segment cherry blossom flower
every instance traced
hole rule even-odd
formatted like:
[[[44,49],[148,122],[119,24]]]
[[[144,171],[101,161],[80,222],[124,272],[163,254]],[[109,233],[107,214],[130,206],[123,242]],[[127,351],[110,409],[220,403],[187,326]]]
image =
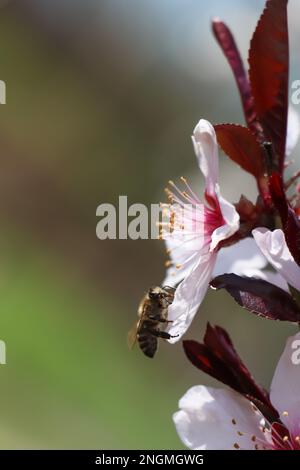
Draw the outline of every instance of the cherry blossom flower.
[[[219,243],[231,237],[239,228],[239,215],[234,206],[221,196],[218,181],[219,174],[218,163],[218,147],[213,126],[207,120],[200,120],[194,131],[192,138],[196,155],[200,169],[205,179],[205,186],[204,201],[201,201],[190,187],[185,179],[183,179],[186,187],[185,191],[181,191],[174,183],[170,182],[171,189],[167,190],[171,204],[168,210],[171,223],[170,231],[164,230],[161,236],[165,239],[171,260],[171,264],[164,282],[165,285],[175,285],[180,282],[175,294],[175,298],[169,309],[168,317],[172,322],[167,331],[172,335],[178,335],[169,342],[178,341],[188,328],[192,321],[204,297],[209,285],[216,262]]]
[[[292,360],[295,350],[294,346],[300,339],[300,333],[288,339],[286,346],[277,366],[271,386],[269,399],[262,389],[255,384],[250,374],[235,352],[229,338],[225,336],[225,331],[220,328],[214,331],[214,340],[208,347],[207,342],[203,345],[193,342],[185,342],[185,349],[188,356],[197,367],[231,386],[234,390],[213,388],[202,386],[192,387],[182,398],[179,403],[180,410],[174,414],[173,419],[180,438],[187,447],[194,450],[232,450],[236,449],[251,450],[300,450],[300,400],[299,396],[300,384],[299,366]],[[218,354],[223,349],[224,358],[218,358]]]

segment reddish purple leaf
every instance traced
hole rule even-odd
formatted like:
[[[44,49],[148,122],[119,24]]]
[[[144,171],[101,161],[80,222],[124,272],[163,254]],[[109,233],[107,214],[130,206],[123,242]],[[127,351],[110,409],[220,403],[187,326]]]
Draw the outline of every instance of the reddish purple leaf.
[[[282,178],[278,173],[273,173],[269,179],[271,194],[273,202],[279,213],[281,218],[283,229],[285,236],[286,242],[290,250],[290,251],[298,265],[300,266],[300,223],[298,218],[296,214],[288,202],[285,193]]]
[[[249,371],[238,355],[229,336],[225,330],[217,326],[213,327],[208,323],[203,345],[195,341],[184,341],[183,344],[185,352],[188,358],[194,366],[218,380],[249,399],[261,405],[268,417],[277,417],[277,413],[272,406],[267,392],[255,382]]]
[[[223,150],[229,157],[246,171],[250,173],[257,178],[263,175],[265,171],[264,160],[264,152],[262,148],[248,128],[240,125],[232,124],[219,124],[214,126],[219,144]]]
[[[262,146],[258,142],[256,138],[248,128],[239,125],[231,124],[219,124],[214,126],[219,144],[223,150],[229,157],[232,160],[239,165],[246,171],[251,174],[256,178],[259,189],[263,199],[269,203],[270,197],[268,183],[266,176],[265,161],[265,152]]]
[[[255,32],[252,39],[249,53],[250,75],[251,87],[255,102],[255,108],[266,139],[272,142],[274,150],[274,167],[283,173],[285,155],[288,105],[289,58],[289,47],[287,13],[287,6],[288,0],[268,0],[264,11],[259,21]]]
[[[204,344],[201,344],[195,341],[189,340],[185,340],[183,343],[184,349],[187,356],[191,363],[199,369],[212,377],[229,386],[236,391],[240,391],[240,387],[237,379],[233,373],[229,368],[224,367],[224,364],[222,360]]]
[[[236,301],[242,307],[259,316],[273,320],[288,321],[298,323],[300,322],[300,310],[294,299],[285,291],[276,286],[265,281],[253,278],[247,278],[238,276],[234,274],[225,274],[215,278],[211,282],[211,286],[217,289],[225,289]]]
[[[242,60],[234,38],[230,30],[226,24],[219,19],[213,19],[212,26],[213,32],[231,68],[239,90],[247,124],[255,133],[260,129],[260,127],[257,121],[257,117],[254,105],[254,101],[248,77]]]

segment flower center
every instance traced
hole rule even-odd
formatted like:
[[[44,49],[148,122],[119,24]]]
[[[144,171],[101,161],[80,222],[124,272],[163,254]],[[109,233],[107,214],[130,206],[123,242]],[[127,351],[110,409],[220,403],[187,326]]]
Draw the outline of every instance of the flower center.
[[[248,443],[252,441],[254,450],[300,450],[300,436],[291,434],[288,428],[284,424],[277,422],[270,424],[264,418],[261,420],[256,433],[252,435],[241,430],[239,424],[234,417],[231,422],[235,429],[235,432],[237,437],[236,442],[232,442],[233,449],[238,450],[243,449],[243,445],[242,438],[247,438]],[[252,403],[251,406],[255,414],[259,413],[258,409]],[[288,412],[283,412],[282,417],[286,420],[289,415]]]
[[[300,450],[300,436],[288,430],[293,430],[293,423],[289,416],[289,413],[286,411],[282,413],[282,417],[288,425],[289,429],[284,424],[278,423],[273,423],[271,427],[271,431],[273,443],[273,450]]]
[[[188,254],[194,252],[204,253],[208,252],[213,232],[219,227],[225,224],[217,198],[212,196],[205,195],[205,203],[202,202],[192,189],[186,178],[181,177],[181,181],[184,185],[184,189],[180,189],[173,181],[169,181],[169,186],[165,190],[168,198],[169,204],[162,204],[163,212],[163,222],[160,223],[160,238],[174,242],[174,248],[169,249],[167,253],[169,256],[172,250],[184,248]],[[167,261],[167,267],[173,264],[172,260]],[[175,268],[180,269],[182,264],[177,264]]]

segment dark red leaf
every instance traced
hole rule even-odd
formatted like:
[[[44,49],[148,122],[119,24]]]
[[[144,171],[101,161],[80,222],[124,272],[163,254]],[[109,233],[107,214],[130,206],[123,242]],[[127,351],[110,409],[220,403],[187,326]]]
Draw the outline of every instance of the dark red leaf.
[[[218,143],[226,154],[246,171],[250,173],[257,178],[261,177],[265,173],[264,156],[264,151],[254,136],[249,129],[243,126],[234,124],[219,124],[214,126],[217,135]]]
[[[268,0],[264,11],[259,21],[251,42],[249,57],[250,70],[249,72],[252,91],[255,102],[255,108],[266,139],[272,142],[274,150],[274,168],[277,168],[282,174],[284,165],[286,141],[288,103],[289,59],[289,47],[287,13],[287,6],[288,0]]]
[[[259,190],[264,200],[269,204],[270,198],[268,183],[266,176],[265,161],[265,152],[262,146],[249,129],[243,126],[232,124],[220,124],[214,126],[219,144],[223,150],[229,157],[232,160],[239,165],[246,171],[251,174],[256,178]]]
[[[252,94],[249,80],[242,60],[234,38],[230,30],[226,24],[219,19],[213,19],[212,26],[213,32],[231,68],[239,90],[247,124],[255,133],[259,130],[259,125],[257,121],[257,116],[254,107],[254,100]]]
[[[226,289],[229,294],[234,298],[239,305],[253,313],[268,319],[300,323],[300,310],[297,304],[291,296],[285,291],[274,285],[263,280],[241,277],[234,274],[226,274],[217,277],[211,281],[211,286],[217,289]]]
[[[205,344],[201,344],[195,341],[185,340],[183,344],[185,352],[188,358],[192,363],[195,366],[205,373],[236,390],[240,391],[240,387],[236,378],[230,369],[225,367],[223,361],[214,354]]]
[[[238,355],[229,336],[225,330],[217,326],[213,327],[208,323],[203,345],[195,341],[184,341],[183,344],[185,352],[188,358],[197,368],[213,377],[249,399],[261,404],[269,419],[271,416],[274,418],[278,415],[270,403],[269,397],[267,392],[255,382],[249,371]]]
[[[300,223],[298,218],[296,214],[288,202],[285,193],[282,178],[278,173],[273,173],[269,179],[269,183],[273,202],[279,213],[281,218],[283,229],[285,236],[286,242],[290,250],[290,251],[298,265],[300,266]]]

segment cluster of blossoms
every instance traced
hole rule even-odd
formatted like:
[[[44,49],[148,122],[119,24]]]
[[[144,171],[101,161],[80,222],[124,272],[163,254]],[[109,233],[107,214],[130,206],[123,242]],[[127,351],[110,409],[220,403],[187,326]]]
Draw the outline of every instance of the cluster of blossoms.
[[[287,0],[268,0],[252,39],[249,54],[249,74],[245,69],[234,39],[228,27],[219,19],[213,20],[213,32],[229,63],[238,86],[247,126],[228,124],[213,125],[202,119],[195,128],[192,139],[199,166],[206,182],[203,198],[198,197],[183,177],[184,190],[171,183],[168,190],[170,229],[162,232],[170,257],[168,270],[164,285],[176,287],[174,302],[169,306],[167,331],[172,337],[169,342],[177,342],[186,333],[209,287],[226,290],[240,306],[255,314],[270,320],[288,321],[300,325],[300,188],[297,184],[299,173],[286,182],[283,173],[288,164],[287,159],[297,142],[300,131],[299,119],[295,110],[288,109],[289,53],[287,14]],[[181,440],[191,449],[278,449],[300,450],[300,367],[292,361],[293,346],[297,341],[300,346],[300,334],[288,339],[286,347],[277,367],[269,393],[256,383],[236,352],[226,330],[208,324],[203,343],[183,341],[185,354],[195,366],[224,384],[231,389],[219,389],[197,386],[189,390],[179,402],[179,411],[174,414],[174,421]],[[258,194],[255,204],[243,196],[235,205],[222,198],[218,183],[218,145],[227,156],[256,179]]]

